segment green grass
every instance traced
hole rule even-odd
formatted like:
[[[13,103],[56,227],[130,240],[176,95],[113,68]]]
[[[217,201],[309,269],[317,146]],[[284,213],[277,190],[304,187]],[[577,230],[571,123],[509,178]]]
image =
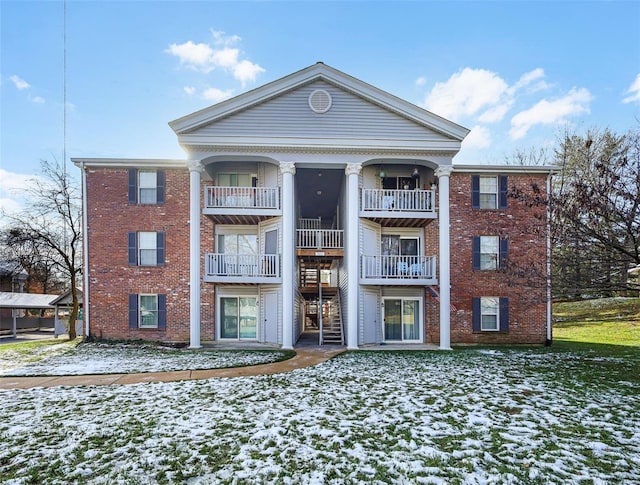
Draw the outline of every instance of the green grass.
[[[14,342],[0,343],[0,354],[11,352],[13,353],[28,354],[41,349],[48,347],[63,345],[74,347],[82,341],[80,337],[76,341],[72,342],[65,338],[60,338],[58,339],[37,340],[22,342]]]
[[[553,309],[555,321],[553,331],[554,343],[562,344],[567,343],[600,344],[633,347],[640,349],[640,298],[608,298],[603,299],[556,303]]]

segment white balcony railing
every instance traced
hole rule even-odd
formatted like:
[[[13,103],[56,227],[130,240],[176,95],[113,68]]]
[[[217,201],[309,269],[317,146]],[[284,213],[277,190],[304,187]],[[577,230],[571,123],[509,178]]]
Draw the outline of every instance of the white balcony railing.
[[[361,255],[361,273],[363,279],[434,279],[436,276],[436,256],[377,256]]]
[[[227,208],[250,209],[280,209],[280,196],[278,187],[237,187],[215,186],[207,186],[205,200],[206,208]]]
[[[297,229],[297,248],[302,249],[343,249],[343,237],[344,231],[342,230],[314,229]]]
[[[362,189],[362,198],[361,203],[362,211],[380,211],[403,212],[435,212],[434,195],[434,191],[417,189],[413,190],[370,189]]]
[[[242,277],[248,280],[252,278],[276,278],[280,277],[280,256],[277,254],[227,254],[215,253],[206,255],[206,277],[226,277],[235,278]]]

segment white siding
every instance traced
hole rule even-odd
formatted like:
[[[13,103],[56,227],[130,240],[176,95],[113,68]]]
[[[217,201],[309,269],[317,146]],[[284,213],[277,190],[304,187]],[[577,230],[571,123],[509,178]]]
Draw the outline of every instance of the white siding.
[[[341,138],[408,140],[448,140],[445,136],[323,81],[318,81],[248,109],[195,130],[190,134],[276,137]],[[329,92],[332,97],[332,107],[328,112],[321,114],[313,113],[308,104],[309,95],[316,89],[323,89]]]

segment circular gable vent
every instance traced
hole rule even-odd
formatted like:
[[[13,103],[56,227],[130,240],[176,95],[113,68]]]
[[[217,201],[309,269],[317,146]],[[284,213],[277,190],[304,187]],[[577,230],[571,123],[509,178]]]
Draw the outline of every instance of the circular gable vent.
[[[318,89],[312,92],[309,97],[308,102],[311,109],[313,111],[316,113],[326,113],[331,107],[332,103],[332,99],[330,94],[326,90]]]

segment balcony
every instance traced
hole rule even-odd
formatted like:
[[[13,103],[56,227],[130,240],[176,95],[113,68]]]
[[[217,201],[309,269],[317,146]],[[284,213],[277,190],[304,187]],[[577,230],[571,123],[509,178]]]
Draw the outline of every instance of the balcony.
[[[344,242],[344,230],[322,229],[297,229],[297,252],[298,256],[326,256],[330,257],[337,256],[343,256]]]
[[[413,190],[369,189],[364,188],[361,193],[360,217],[365,217],[387,225],[412,225],[410,224],[394,224],[388,222],[399,219],[415,219],[420,221],[419,225],[424,225],[424,219],[435,219],[437,215],[435,208],[435,192],[431,190],[425,190],[417,189]]]
[[[218,186],[206,186],[205,194],[204,214],[211,216],[216,223],[255,224],[267,218],[281,215],[280,192],[279,187],[240,187]]]
[[[281,277],[280,254],[228,254],[215,253],[211,254],[206,254],[205,263],[205,271],[204,282],[233,283],[249,283],[253,284],[272,283],[281,283],[282,279]]]
[[[361,255],[361,270],[360,283],[374,285],[432,285],[437,284],[436,273],[436,256],[379,256]]]

